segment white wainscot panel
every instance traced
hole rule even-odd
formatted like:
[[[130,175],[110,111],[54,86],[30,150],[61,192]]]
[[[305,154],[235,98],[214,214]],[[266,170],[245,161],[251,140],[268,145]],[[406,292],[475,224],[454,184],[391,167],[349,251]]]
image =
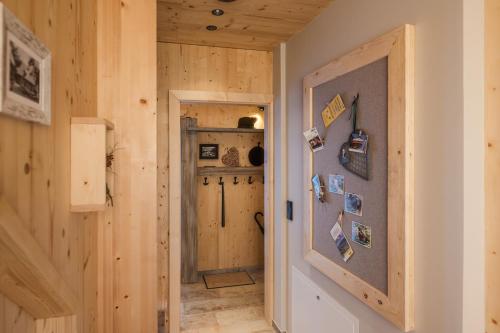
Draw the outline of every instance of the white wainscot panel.
[[[359,320],[355,317],[325,292],[321,289],[300,271],[296,268],[292,266],[292,333],[359,333]]]

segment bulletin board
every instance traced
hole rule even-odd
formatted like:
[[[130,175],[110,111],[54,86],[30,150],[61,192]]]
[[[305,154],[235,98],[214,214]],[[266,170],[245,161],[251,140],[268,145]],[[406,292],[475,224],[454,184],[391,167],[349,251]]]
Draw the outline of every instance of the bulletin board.
[[[357,276],[387,295],[387,135],[387,56],[379,60],[320,85],[313,90],[313,124],[325,140],[325,148],[314,154],[313,173],[320,175],[325,183],[325,202],[313,201],[314,226],[313,231],[313,249],[342,267],[349,270]],[[368,181],[346,170],[339,162],[338,155],[343,143],[347,141],[352,131],[350,115],[350,106],[354,97],[359,93],[357,125],[368,134]],[[343,230],[354,252],[353,256],[345,263],[329,233],[337,219],[338,212],[344,209],[344,195],[328,192],[328,178],[330,174],[343,175],[345,192],[362,195],[362,216],[345,213],[343,221]],[[321,113],[325,106],[338,93],[346,105],[346,110],[327,129],[323,124]],[[352,220],[371,227],[371,248],[367,248],[351,240]]]
[[[304,133],[315,127],[325,146],[320,151],[313,148],[314,141],[306,140],[304,155],[304,192],[307,198],[304,210],[304,256],[309,263],[401,329],[407,332],[414,329],[413,283],[413,157],[414,26],[406,25],[388,33],[329,63],[304,78]],[[352,103],[358,94],[356,128],[363,130],[368,137],[367,160],[368,177],[361,177],[345,169],[338,160],[342,145],[348,141],[353,130],[351,110]],[[337,221],[338,214],[347,207],[344,203],[347,193],[353,193],[362,198],[361,212],[352,214],[345,211],[342,221],[342,230],[354,253],[345,261],[331,233]],[[323,121],[322,111],[338,94],[347,109],[327,127]],[[371,227],[370,247],[352,240],[353,221]],[[342,175],[344,180],[344,194],[329,192],[329,175]],[[324,196],[318,201],[311,179],[317,174],[321,180]]]

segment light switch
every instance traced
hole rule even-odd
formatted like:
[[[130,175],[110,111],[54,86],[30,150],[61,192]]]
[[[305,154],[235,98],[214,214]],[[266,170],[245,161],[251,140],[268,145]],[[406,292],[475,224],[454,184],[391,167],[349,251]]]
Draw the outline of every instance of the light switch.
[[[293,221],[293,202],[288,200],[287,201],[287,218],[289,221]]]

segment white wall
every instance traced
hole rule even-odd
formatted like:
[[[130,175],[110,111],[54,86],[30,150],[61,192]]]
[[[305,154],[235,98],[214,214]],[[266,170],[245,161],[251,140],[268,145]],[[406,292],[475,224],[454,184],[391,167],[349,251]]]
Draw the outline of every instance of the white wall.
[[[464,212],[470,217],[471,208],[478,209],[478,216],[482,217],[481,198],[472,203],[464,202],[464,158],[482,156],[465,147],[464,142],[473,139],[479,144],[482,130],[477,120],[471,124],[473,130],[464,131],[464,121],[471,115],[464,116],[463,49],[470,45],[464,45],[463,9],[462,0],[337,0],[301,32],[286,44],[287,125],[288,131],[288,195],[295,205],[295,221],[289,225],[289,277],[292,265],[298,268],[360,320],[360,333],[391,333],[400,331],[306,263],[302,255],[302,210],[304,201],[302,186],[302,144],[302,80],[304,76],[333,59],[374,38],[404,23],[416,24],[416,84],[415,209],[415,231],[416,333],[462,333],[463,289],[473,284],[471,279],[463,283],[464,271],[464,250],[473,251],[465,256],[471,262],[470,253],[482,258],[480,230],[483,221],[464,221]],[[464,231],[470,229],[476,222],[480,231],[475,234],[474,243],[468,241]],[[469,306],[480,305],[481,297],[468,296]],[[466,29],[476,33],[479,21],[472,19]],[[480,272],[475,280],[480,294],[482,281]],[[481,162],[475,168],[469,167],[482,176]],[[480,91],[471,95],[468,104],[480,95]],[[480,326],[477,331],[463,331],[467,333],[484,332]],[[475,190],[481,190],[481,186],[468,186]],[[463,0],[472,3],[484,0]],[[477,38],[482,38],[480,34],[471,34]],[[289,307],[288,312],[289,322],[291,311]]]
[[[273,66],[274,124],[275,144],[274,148],[275,160],[275,176],[274,181],[275,185],[274,224],[274,251],[275,255],[274,266],[274,311],[273,320],[280,330],[286,331],[287,278],[286,280],[287,260],[287,231],[286,208],[286,173],[287,167],[286,163],[282,163],[286,158],[287,151],[283,147],[282,142],[286,142],[287,132],[286,126],[281,125],[286,122],[286,86],[284,79],[286,75],[285,64],[285,44],[281,44],[273,50]]]

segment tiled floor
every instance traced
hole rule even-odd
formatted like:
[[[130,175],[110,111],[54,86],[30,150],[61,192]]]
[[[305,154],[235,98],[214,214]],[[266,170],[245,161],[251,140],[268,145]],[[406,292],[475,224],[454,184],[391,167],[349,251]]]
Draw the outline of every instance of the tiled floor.
[[[186,333],[274,333],[274,330],[267,323],[264,318],[264,293],[263,272],[251,273],[256,281],[255,285],[242,286],[207,290],[202,279],[197,284],[187,284],[182,286],[182,315],[181,332]]]

